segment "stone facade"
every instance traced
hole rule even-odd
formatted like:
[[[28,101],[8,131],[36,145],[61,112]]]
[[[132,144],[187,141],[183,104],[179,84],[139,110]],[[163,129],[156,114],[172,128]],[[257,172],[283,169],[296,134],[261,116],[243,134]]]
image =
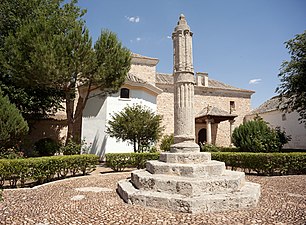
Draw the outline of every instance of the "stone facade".
[[[194,103],[194,108],[196,116],[204,107],[208,105],[217,107],[225,111],[230,112],[230,105],[233,101],[236,107],[233,111],[237,116],[234,123],[234,128],[238,126],[242,123],[245,116],[251,110],[251,95],[254,93],[251,91],[239,89],[216,88],[208,86],[208,87],[196,84],[195,88]],[[157,98],[157,113],[163,116],[163,125],[165,128],[164,134],[170,134],[174,133],[174,111],[173,107],[174,101],[173,84],[164,82],[162,83],[156,83],[156,86],[164,91]],[[230,146],[230,121],[225,121],[218,124],[212,124],[212,143],[218,146]],[[206,128],[206,124],[195,124],[195,140],[198,141],[198,134],[201,129]],[[168,76],[170,82],[173,79],[171,74],[157,74],[157,76]]]

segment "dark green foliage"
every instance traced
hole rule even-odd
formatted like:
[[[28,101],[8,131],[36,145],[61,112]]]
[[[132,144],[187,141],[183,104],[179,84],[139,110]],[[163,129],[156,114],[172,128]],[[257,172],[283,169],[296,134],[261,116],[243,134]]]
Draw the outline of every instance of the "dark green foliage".
[[[225,162],[226,166],[231,168],[233,170],[240,168],[247,172],[255,172],[261,175],[278,175],[301,174],[306,174],[306,153],[249,153],[227,152],[212,152],[212,159]]]
[[[200,151],[203,152],[237,152],[242,151],[238,148],[234,147],[220,147],[210,144],[200,144]]]
[[[76,155],[81,153],[82,144],[79,144],[71,140],[70,139],[66,145],[61,147],[59,151],[65,155]]]
[[[101,32],[100,36],[94,46],[95,52],[96,53],[97,67],[94,75],[92,79],[88,81],[97,86],[105,93],[113,93],[117,92],[124,82],[127,74],[130,69],[131,57],[131,53],[127,48],[123,47],[121,42],[118,39],[116,34],[107,30]]]
[[[25,82],[20,81],[13,71],[7,67],[10,61],[15,61],[17,57],[13,57],[11,52],[8,51],[7,46],[9,41],[12,36],[17,35],[22,27],[31,22],[38,16],[38,13],[43,7],[48,8],[48,6],[55,3],[55,1],[45,0],[2,0],[0,6],[0,82],[0,86],[5,94],[9,97],[10,101],[16,105],[16,106],[26,118],[36,118],[39,116],[45,116],[46,114],[55,112],[57,109],[61,108],[60,103],[62,100],[63,95],[61,90],[40,86],[36,86],[28,85],[29,81]],[[27,55],[30,51],[28,52],[24,52],[23,56],[19,54],[20,58],[26,59]],[[27,37],[31,40],[31,35]],[[13,48],[17,46],[9,46]],[[23,45],[21,49],[25,48]],[[18,69],[18,67],[12,69]]]
[[[50,138],[45,138],[38,140],[34,145],[35,151],[37,151],[40,157],[41,156],[51,156],[58,152],[60,147],[59,143],[58,143],[54,140]]]
[[[20,182],[20,186],[24,187],[26,182],[30,182],[34,181],[38,184],[44,183],[50,181],[55,178],[56,175],[59,178],[64,178],[68,175],[75,175],[80,174],[85,175],[85,174],[93,171],[98,163],[98,156],[94,155],[87,155],[62,156],[41,157],[37,158],[15,159],[0,159],[0,187],[4,186],[4,181],[9,181],[11,187],[16,187],[18,182]]]
[[[14,147],[10,148],[0,147],[0,159],[9,159],[22,158],[23,156],[23,152],[21,152],[15,148]]]
[[[281,135],[280,133],[269,127],[267,123],[260,118],[257,118],[253,121],[249,121],[242,124],[238,127],[234,129],[232,137],[234,145],[244,152],[279,152],[284,144],[288,142],[288,138],[286,142],[284,139],[280,139]]]
[[[163,151],[169,152],[170,150],[171,145],[174,144],[174,135],[172,134],[170,135],[164,135],[161,141],[160,149]]]
[[[106,166],[109,167],[115,171],[122,171],[126,168],[136,168],[140,169],[145,168],[146,162],[149,160],[155,160],[159,159],[159,157],[160,153],[109,153],[105,155],[106,159]]]
[[[110,135],[110,137],[114,137],[118,140],[127,141],[134,145],[134,152],[139,152],[143,149],[142,146],[150,146],[158,140],[161,135],[162,129],[161,124],[162,116],[157,115],[148,108],[141,105],[126,106],[122,111],[113,115],[111,119],[108,123],[108,127],[106,133]]]
[[[306,123],[306,30],[304,33],[296,35],[295,38],[285,42],[287,48],[291,56],[291,60],[283,62],[279,75],[281,82],[279,86],[275,91],[280,95],[281,99],[280,105],[280,109],[287,111],[295,110],[299,113],[300,117],[300,121]]]
[[[15,106],[16,105],[11,104],[7,96],[3,96],[0,88],[0,147],[7,148],[12,147],[19,143],[20,139],[23,135],[26,135],[29,129],[27,123],[22,116],[19,111]]]
[[[0,28],[9,28],[11,32],[4,32],[2,36],[2,43],[0,47],[0,65],[1,85],[6,87],[7,93],[11,93],[13,100],[19,104],[23,112],[47,114],[57,110],[60,101],[65,101],[68,126],[66,144],[71,139],[80,144],[80,138],[82,113],[88,99],[90,90],[100,89],[103,94],[116,92],[125,80],[126,75],[130,68],[131,54],[129,50],[124,48],[113,32],[103,30],[93,48],[91,38],[82,18],[86,11],[80,9],[77,5],[77,0],[72,0],[68,2],[61,0],[31,0],[27,1],[21,0],[12,1],[4,0],[6,2],[0,8],[9,19],[0,24]],[[78,88],[82,88],[82,95],[78,95],[78,99],[75,99]],[[26,14],[21,9],[29,9]],[[6,11],[11,9],[11,15]]]
[[[201,152],[219,152],[220,150],[220,148],[214,145],[210,144],[204,144],[200,143],[200,148]]]

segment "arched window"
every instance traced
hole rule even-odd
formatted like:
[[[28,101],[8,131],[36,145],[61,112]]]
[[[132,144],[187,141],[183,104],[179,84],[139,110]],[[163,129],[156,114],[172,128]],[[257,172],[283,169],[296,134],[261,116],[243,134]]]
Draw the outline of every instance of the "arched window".
[[[120,93],[120,98],[129,98],[129,94],[130,90],[126,88],[121,88]]]

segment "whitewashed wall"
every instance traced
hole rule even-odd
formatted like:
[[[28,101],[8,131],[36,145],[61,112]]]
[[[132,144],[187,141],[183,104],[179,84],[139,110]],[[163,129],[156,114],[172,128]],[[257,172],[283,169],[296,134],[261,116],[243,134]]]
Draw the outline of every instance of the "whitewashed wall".
[[[83,116],[82,127],[82,138],[86,141],[88,146],[91,144],[90,153],[95,154],[102,156],[106,153],[114,153],[133,152],[133,145],[131,145],[126,142],[119,142],[114,138],[112,138],[105,134],[106,127],[108,121],[115,112],[119,112],[128,105],[139,104],[149,107],[152,111],[156,112],[156,96],[148,92],[143,89],[130,89],[130,99],[121,99],[118,93],[107,97],[99,96],[97,91],[91,93],[91,96],[95,96],[89,99],[84,110]]]
[[[283,147],[289,149],[306,149],[306,129],[304,125],[305,124],[300,124],[298,120],[299,116],[298,112],[284,113],[283,112],[276,110],[268,112],[259,114],[260,118],[261,117],[270,124],[273,128],[277,127],[281,127],[282,130],[285,130],[287,135],[291,135],[292,140],[287,144]],[[247,120],[251,119],[255,116],[246,116]],[[285,116],[282,115],[285,114]]]

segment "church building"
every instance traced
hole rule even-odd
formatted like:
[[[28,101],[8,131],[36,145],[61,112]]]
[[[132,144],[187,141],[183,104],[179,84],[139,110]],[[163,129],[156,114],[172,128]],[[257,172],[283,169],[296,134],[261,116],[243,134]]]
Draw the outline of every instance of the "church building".
[[[108,122],[113,114],[120,111],[128,105],[139,104],[149,107],[150,109],[163,117],[162,124],[165,127],[164,134],[173,134],[174,130],[174,78],[173,74],[166,74],[157,72],[156,67],[159,61],[157,58],[148,57],[133,53],[132,56],[131,68],[128,74],[125,82],[118,93],[106,97],[99,95],[99,90],[91,92],[90,97],[83,112],[82,125],[82,137],[90,146],[90,152],[101,156],[107,153],[132,152],[134,147],[126,142],[119,142],[114,138],[109,137],[105,132]],[[194,78],[194,101],[195,139],[197,143],[207,143],[219,146],[231,146],[231,134],[234,128],[238,126],[243,122],[245,115],[251,111],[250,102],[253,91],[237,88],[210,78],[207,72],[196,72]],[[185,17],[181,15],[179,23],[185,23]],[[184,40],[184,34],[178,38],[188,42],[188,39]],[[192,48],[189,55],[183,57],[192,57]],[[189,43],[190,49],[193,44]],[[191,64],[190,69],[194,70]]]

